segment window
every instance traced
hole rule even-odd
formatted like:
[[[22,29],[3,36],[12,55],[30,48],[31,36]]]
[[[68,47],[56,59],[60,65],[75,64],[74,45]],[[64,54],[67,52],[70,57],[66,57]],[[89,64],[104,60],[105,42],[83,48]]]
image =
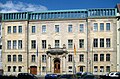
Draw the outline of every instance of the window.
[[[107,38],[106,41],[106,47],[110,47],[110,38]]]
[[[79,42],[79,48],[84,48],[84,39],[80,39]]]
[[[73,40],[68,40],[68,48],[73,48]]]
[[[55,48],[59,48],[59,40],[55,40]]]
[[[104,23],[100,23],[100,31],[104,31]]]
[[[102,37],[100,40],[100,47],[104,47],[104,39]]]
[[[84,24],[80,24],[80,32],[84,32]]]
[[[83,68],[84,70],[83,66],[80,66],[80,72],[83,72]]]
[[[46,67],[44,66],[42,66],[42,72],[46,72]]]
[[[68,69],[69,71],[67,72],[72,72],[72,66],[69,66]]]
[[[79,60],[80,62],[84,62],[84,55],[83,54],[79,55],[80,59]]]
[[[8,34],[12,33],[11,32],[11,26],[8,26]]]
[[[45,49],[46,47],[46,40],[42,40],[42,48]]]
[[[16,49],[17,45],[17,41],[15,40],[13,40],[13,49]]]
[[[98,66],[94,66],[94,72],[98,72]]]
[[[100,61],[104,61],[104,54],[100,54]]]
[[[94,54],[94,61],[98,61],[98,54]]]
[[[35,62],[36,58],[35,59],[35,55],[32,55],[32,62]]]
[[[7,49],[11,49],[11,40],[8,40],[7,43]]]
[[[22,26],[18,26],[18,33],[22,33]]]
[[[110,23],[106,23],[106,30],[109,31],[110,31]]]
[[[22,40],[18,40],[18,49],[22,49]]]
[[[94,39],[93,43],[94,45],[92,46],[97,47],[98,47],[98,39]]]
[[[72,57],[73,59],[72,55],[68,55],[68,62],[72,62]]]
[[[22,67],[20,66],[18,66],[18,72],[22,72]]]
[[[42,62],[44,62],[45,64],[46,60],[46,55],[42,55]]]
[[[34,49],[36,48],[36,40],[31,40],[31,48]]]
[[[68,32],[72,32],[72,25],[68,25]]]
[[[104,66],[100,66],[100,72],[104,72]]]
[[[16,72],[16,66],[13,66],[13,72]]]
[[[6,55],[8,56],[7,59],[8,57],[8,62],[11,62],[11,55]]]
[[[55,32],[59,32],[59,25],[55,25]]]
[[[13,33],[16,33],[17,29],[17,27],[15,26],[13,26]]]
[[[11,72],[11,66],[8,66],[8,72]]]
[[[110,66],[106,66],[106,72],[110,72]]]
[[[36,27],[34,26],[32,26],[32,33],[35,33],[36,29]]]
[[[18,62],[22,62],[22,55],[18,55]]]
[[[46,25],[42,25],[42,33],[46,33]]]
[[[106,54],[106,61],[110,61],[110,54]]]
[[[16,62],[16,55],[13,55],[13,62]]]
[[[98,23],[94,23],[94,26],[93,31],[98,31]]]

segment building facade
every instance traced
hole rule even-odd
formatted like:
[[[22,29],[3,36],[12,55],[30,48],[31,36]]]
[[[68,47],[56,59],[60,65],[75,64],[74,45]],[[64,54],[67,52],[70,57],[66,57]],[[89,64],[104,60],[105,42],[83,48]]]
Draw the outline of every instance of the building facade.
[[[2,51],[2,60],[3,64],[4,74],[11,75],[16,75],[21,72],[28,72],[28,73],[44,75],[48,73],[59,73],[57,74],[66,73],[71,74],[77,72],[91,72],[97,75],[101,75],[107,73],[105,72],[117,71],[117,53],[118,55],[117,48],[117,25],[118,27],[116,15],[117,17],[117,9],[115,8],[104,8],[102,9],[89,9],[67,10],[58,10],[52,11],[34,12],[30,12],[8,13],[3,13],[2,16],[2,36],[3,34],[2,41],[3,46]]]

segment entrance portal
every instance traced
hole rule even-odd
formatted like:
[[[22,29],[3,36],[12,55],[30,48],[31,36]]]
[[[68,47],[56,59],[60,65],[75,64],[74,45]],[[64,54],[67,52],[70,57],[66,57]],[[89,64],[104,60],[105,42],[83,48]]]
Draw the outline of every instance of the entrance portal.
[[[37,75],[37,66],[30,66],[30,73],[36,75]]]
[[[54,61],[54,73],[60,73],[60,59],[59,58],[55,58]]]

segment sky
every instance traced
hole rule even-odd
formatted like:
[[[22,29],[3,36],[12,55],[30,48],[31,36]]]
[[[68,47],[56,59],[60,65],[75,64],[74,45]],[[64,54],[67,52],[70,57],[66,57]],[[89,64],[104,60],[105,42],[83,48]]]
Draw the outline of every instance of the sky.
[[[37,11],[52,10],[60,10],[75,9],[81,9],[96,8],[114,8],[118,2],[119,4],[120,2],[120,0],[0,0],[0,12],[13,12],[28,11]]]

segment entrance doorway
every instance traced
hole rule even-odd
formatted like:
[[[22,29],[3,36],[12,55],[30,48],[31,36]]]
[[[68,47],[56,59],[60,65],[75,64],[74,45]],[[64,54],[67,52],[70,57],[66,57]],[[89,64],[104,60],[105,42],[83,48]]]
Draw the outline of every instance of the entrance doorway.
[[[30,73],[36,75],[37,75],[37,66],[30,66]]]
[[[54,61],[54,73],[60,73],[60,59],[59,58],[55,58]]]

